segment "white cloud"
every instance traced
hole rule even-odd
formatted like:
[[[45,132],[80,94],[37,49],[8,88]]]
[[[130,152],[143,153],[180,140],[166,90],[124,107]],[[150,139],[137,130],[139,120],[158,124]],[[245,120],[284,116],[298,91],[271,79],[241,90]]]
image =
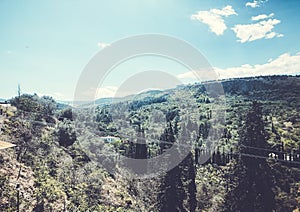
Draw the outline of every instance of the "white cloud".
[[[41,97],[44,96],[48,96],[52,97],[56,100],[66,100],[64,95],[63,94],[59,92],[47,93],[43,93],[37,92],[37,95]]]
[[[76,95],[76,101],[82,101],[86,102],[95,100],[100,98],[117,97],[123,97],[134,94],[138,93],[138,91],[136,90],[122,89],[121,91],[118,86],[114,86],[108,85],[110,86],[104,86],[96,88],[95,87],[91,87],[88,89],[82,92],[78,92]]]
[[[190,71],[188,72],[187,72],[177,75],[177,78],[182,79],[192,79],[196,78],[196,77],[194,73],[195,72]]]
[[[264,37],[267,39],[270,39],[275,37],[276,35],[276,33],[274,32],[272,32],[268,34]]]
[[[208,11],[199,11],[198,13],[191,15],[191,19],[194,20],[198,20],[205,24],[207,24],[212,32],[213,32],[217,35],[222,35],[227,28],[227,27],[222,16],[227,17],[231,15],[237,15],[237,14],[233,8],[229,5],[227,5],[227,6],[221,9],[212,9]]]
[[[58,92],[54,92],[52,96],[56,99],[59,99],[60,100],[64,98],[64,95],[62,93]]]
[[[118,87],[114,86],[107,86],[103,87],[97,88],[96,93],[96,99],[100,98],[113,97],[114,97],[118,89]]]
[[[281,20],[275,19],[267,19],[269,20],[264,20],[257,23],[251,24],[241,24],[235,25],[232,29],[235,33],[237,38],[239,38],[239,40],[238,41],[242,43],[256,40],[264,38],[268,39],[276,37],[282,37],[283,35],[272,31],[275,25],[279,24]]]
[[[211,9],[210,12],[214,14],[227,17],[228,16],[233,15],[237,15],[233,8],[231,7],[233,6],[228,5],[226,6],[220,10],[221,9]]]
[[[276,37],[281,38],[279,37],[284,37],[284,35],[282,34],[277,34]]]
[[[202,69],[200,70],[190,71],[180,74],[177,75],[177,78],[185,82],[188,82],[188,80],[193,79],[197,79],[197,81],[205,81],[213,79],[216,79],[217,77],[216,72],[215,74],[212,70],[208,71],[207,69]]]
[[[245,6],[248,6],[254,8],[260,7],[263,3],[267,2],[269,0],[255,0],[252,2],[246,2]]]
[[[147,91],[148,90],[157,90],[157,88],[150,88],[142,90],[138,89],[127,88],[121,87],[121,90],[120,87],[112,86],[105,86],[103,87],[97,88],[96,91],[95,99],[111,97],[124,97],[137,94],[143,92]]]
[[[254,21],[256,21],[264,19],[270,18],[274,16],[274,13],[272,13],[268,15],[264,14],[259,15],[255,16],[254,15],[251,19]]]
[[[110,44],[108,43],[99,42],[98,44],[97,42],[97,46],[102,47],[100,48],[104,48],[110,46]]]
[[[251,8],[259,7],[258,1],[254,0],[253,2],[248,2],[247,1],[246,6],[253,7]]]
[[[224,68],[226,69],[217,68],[213,68],[216,72],[220,79],[235,78],[241,77],[260,76],[268,75],[291,74],[300,74],[300,52],[296,53],[298,54],[292,55],[289,53],[285,53],[281,55],[275,59],[269,59],[266,63],[253,65],[247,64],[242,65],[238,67]],[[191,71],[176,76],[181,79],[192,79],[196,80],[197,79]]]

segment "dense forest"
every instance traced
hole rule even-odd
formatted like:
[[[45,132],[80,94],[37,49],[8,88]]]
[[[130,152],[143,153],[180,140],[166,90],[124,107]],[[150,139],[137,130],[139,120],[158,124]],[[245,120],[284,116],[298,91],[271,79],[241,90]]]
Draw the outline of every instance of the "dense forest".
[[[12,142],[16,147],[0,150],[0,211],[171,211],[283,211],[300,211],[300,205],[300,90],[300,76],[265,76],[218,81],[224,88],[224,99],[211,95],[207,90],[207,85],[218,82],[209,82],[187,85],[164,91],[150,91],[127,98],[119,98],[115,100],[99,101],[94,104],[75,107],[57,102],[51,97],[28,94],[20,94],[8,101],[9,106],[0,106],[0,141]],[[157,164],[163,171],[151,176],[148,172],[150,167],[141,167],[138,171],[149,174],[145,177],[135,177],[135,173],[123,167],[118,158],[128,158],[142,160],[156,158],[163,155],[167,158]],[[171,149],[176,156],[182,159],[169,169],[164,169],[170,162],[167,156]],[[224,116],[224,120],[219,117],[221,111]],[[106,169],[113,166],[113,171]],[[215,134],[218,141],[213,140]]]

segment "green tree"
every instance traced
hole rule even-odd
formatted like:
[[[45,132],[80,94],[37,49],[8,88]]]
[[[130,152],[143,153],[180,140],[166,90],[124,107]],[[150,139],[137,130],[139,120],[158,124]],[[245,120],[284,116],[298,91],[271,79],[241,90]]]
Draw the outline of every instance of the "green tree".
[[[179,211],[184,211],[183,208],[183,204],[184,194],[183,185],[181,179],[181,170],[179,166],[177,166],[168,172],[167,172],[163,179],[161,186],[161,191],[158,198],[159,200],[159,211],[170,211],[174,212]]]
[[[73,145],[73,144],[76,140],[76,133],[73,124],[70,120],[64,120],[64,121],[60,123],[56,132],[56,134],[58,137],[58,141],[61,146],[66,147]]]
[[[147,149],[146,140],[144,134],[144,129],[141,128],[139,124],[139,126],[137,132],[137,141],[136,145],[135,158],[138,159],[147,159]]]
[[[261,104],[255,101],[254,101],[249,109],[245,119],[245,122],[240,135],[239,145],[240,147],[240,161],[239,159],[234,174],[237,179],[235,188],[229,193],[226,206],[228,211],[261,211],[265,212],[272,211],[275,205],[274,194],[271,189],[272,185],[272,179],[270,173],[270,167],[269,167],[265,156],[269,154],[264,149],[268,147],[266,134],[262,113]]]
[[[159,211],[195,211],[197,206],[196,195],[195,172],[194,162],[192,153],[190,152],[177,166],[166,173],[163,179],[160,187],[159,200]],[[185,147],[178,145],[173,128],[171,123],[168,123],[167,127],[161,137],[161,144],[160,146],[162,153],[164,149],[175,148],[175,153],[173,152],[174,155],[179,155],[183,153],[181,148],[185,148]],[[181,137],[182,140],[181,143],[186,143],[186,137]]]
[[[53,98],[49,96],[44,96],[39,99],[39,102],[42,106],[42,111],[45,116],[53,116],[54,112],[57,108],[57,104]]]

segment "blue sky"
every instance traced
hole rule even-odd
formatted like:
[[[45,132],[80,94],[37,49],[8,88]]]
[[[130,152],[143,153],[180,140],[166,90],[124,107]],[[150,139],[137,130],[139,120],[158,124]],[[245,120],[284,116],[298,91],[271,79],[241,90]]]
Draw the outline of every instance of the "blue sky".
[[[188,42],[200,51],[219,74],[221,78],[257,75],[280,74],[296,74],[300,72],[300,43],[299,12],[300,1],[296,0],[283,1],[279,0],[245,0],[188,0],[184,1],[176,0],[145,0],[85,1],[81,0],[57,1],[53,0],[37,1],[29,0],[25,1],[5,0],[0,0],[0,70],[1,76],[0,97],[9,98],[16,95],[19,82],[23,93],[35,93],[53,96],[57,99],[71,100],[74,94],[74,90],[80,74],[90,59],[105,46],[123,38],[144,33],[158,33],[174,36]],[[147,69],[159,69],[166,70],[184,82],[193,82],[193,77],[190,72],[180,65],[157,58],[140,58],[126,62],[112,71],[99,90],[98,97],[111,96],[125,79],[137,72]]]

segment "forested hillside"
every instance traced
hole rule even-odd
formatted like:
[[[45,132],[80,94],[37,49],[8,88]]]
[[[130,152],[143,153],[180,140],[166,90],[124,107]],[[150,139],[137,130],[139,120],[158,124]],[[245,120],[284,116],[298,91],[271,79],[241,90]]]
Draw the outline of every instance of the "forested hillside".
[[[300,90],[300,76],[266,76],[221,81],[225,93],[224,104],[220,104],[220,99],[211,96],[206,90],[205,84],[192,84],[164,91],[148,92],[129,98],[105,101],[98,100],[95,107],[90,106],[73,108],[56,102],[50,97],[40,97],[35,94],[22,94],[11,99],[9,107],[1,108],[0,123],[0,140],[13,143],[17,147],[0,150],[0,211],[229,211],[300,211],[300,205]],[[182,160],[173,168],[163,173],[147,178],[138,179],[118,164],[113,172],[106,170],[107,164],[116,164],[115,159],[107,155],[112,152],[123,157],[137,159],[148,159],[155,158],[168,152],[172,147],[176,147],[174,151]],[[224,121],[216,122],[216,111],[223,111],[225,115]],[[211,133],[220,135],[217,141],[210,140]],[[168,161],[160,161],[159,167],[167,166]],[[186,145],[192,147],[185,152]]]

